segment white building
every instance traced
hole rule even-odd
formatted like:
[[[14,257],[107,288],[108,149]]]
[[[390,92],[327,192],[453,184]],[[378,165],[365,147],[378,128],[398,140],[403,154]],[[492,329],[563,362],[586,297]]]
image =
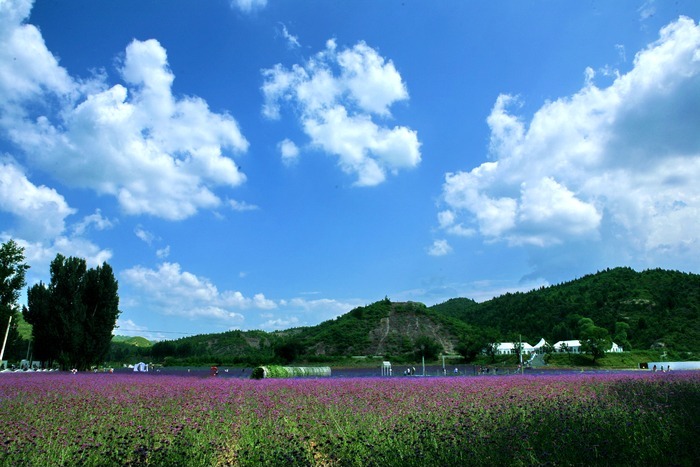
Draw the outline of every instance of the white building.
[[[554,348],[555,352],[564,352],[565,347],[571,353],[581,353],[581,344],[579,340],[566,340],[564,341],[560,341],[554,344]]]
[[[544,338],[541,338],[539,342],[534,346],[533,345],[534,352],[538,354],[542,354],[545,353],[545,350],[547,343]]]
[[[560,341],[555,344],[554,345],[555,352],[563,352],[564,345],[566,345],[571,353],[581,353],[581,342],[578,340],[568,340],[564,341]],[[612,353],[619,353],[623,352],[623,348],[615,343],[613,342],[610,350],[606,351]]]
[[[499,343],[496,349],[496,354],[501,355],[505,355],[516,354],[516,348],[519,343],[522,347],[522,351],[523,355],[528,355],[533,353],[537,350],[527,342],[502,342],[504,343]]]

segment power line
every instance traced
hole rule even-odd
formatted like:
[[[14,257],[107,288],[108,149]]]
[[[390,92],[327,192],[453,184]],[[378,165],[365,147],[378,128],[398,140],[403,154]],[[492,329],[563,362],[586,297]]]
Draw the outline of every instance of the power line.
[[[151,333],[160,333],[171,334],[192,335],[197,335],[193,333],[180,332],[176,331],[169,331],[147,330],[134,330],[117,328],[113,331],[118,333],[123,332],[130,332],[146,334]]]

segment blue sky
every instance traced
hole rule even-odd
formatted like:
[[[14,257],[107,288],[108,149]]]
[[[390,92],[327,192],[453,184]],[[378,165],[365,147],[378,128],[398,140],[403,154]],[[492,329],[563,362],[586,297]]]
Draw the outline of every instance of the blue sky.
[[[42,1],[0,0],[0,241],[14,239],[23,246],[31,268],[27,282],[49,281],[48,266],[57,253],[86,258],[92,266],[108,261],[119,281],[121,315],[116,333],[162,339],[233,329],[275,330],[315,324],[385,297],[435,304],[456,296],[483,300],[505,293],[568,281],[608,267],[665,268],[700,273],[700,58],[700,4],[694,1],[659,2],[315,1]]]

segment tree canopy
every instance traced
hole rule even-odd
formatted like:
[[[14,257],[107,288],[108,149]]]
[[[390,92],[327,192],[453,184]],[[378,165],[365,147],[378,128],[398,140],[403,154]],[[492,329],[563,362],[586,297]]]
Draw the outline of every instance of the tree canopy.
[[[63,256],[58,254],[51,264],[50,268],[51,280],[47,286],[41,282],[29,288],[27,296],[27,306],[23,311],[24,319],[32,325],[35,358],[48,363],[58,362],[62,369],[75,368],[81,370],[102,362],[109,351],[112,335],[119,313],[118,283],[114,277],[112,269],[106,262],[96,268],[88,269],[84,259]]]
[[[17,323],[16,316],[18,308],[18,301],[21,291],[25,285],[25,274],[29,267],[24,261],[24,249],[11,239],[0,246],[0,327],[3,338],[6,326],[12,316],[13,321],[8,338],[7,347],[10,348],[14,347],[20,339],[17,331]]]

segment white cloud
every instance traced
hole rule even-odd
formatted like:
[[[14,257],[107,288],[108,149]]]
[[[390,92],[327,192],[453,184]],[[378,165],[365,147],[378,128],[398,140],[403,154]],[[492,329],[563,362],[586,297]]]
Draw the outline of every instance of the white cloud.
[[[167,245],[165,247],[160,249],[156,250],[156,256],[161,259],[163,259],[167,258],[170,254],[170,247],[171,246]]]
[[[0,3],[0,103],[1,108],[21,100],[39,98],[45,92],[50,92],[60,96],[70,94],[76,85],[65,70],[59,65],[57,60],[46,47],[40,32],[35,26],[23,23],[29,16],[33,2],[28,0],[8,0]]]
[[[126,49],[120,72],[125,83],[108,86],[104,74],[85,81],[74,80],[46,47],[38,29],[24,22],[28,17],[32,2],[3,2],[0,8],[0,127],[24,153],[28,165],[38,168],[67,185],[89,189],[116,197],[124,211],[129,214],[146,214],[173,220],[185,219],[201,209],[215,208],[222,202],[213,191],[218,186],[237,186],[246,180],[230,155],[247,151],[248,143],[241,133],[236,121],[228,114],[211,112],[206,102],[198,97],[174,97],[171,86],[175,77],[169,68],[165,49],[155,40],[133,41]]]
[[[13,215],[18,223],[13,233],[31,241],[51,239],[63,233],[66,225],[65,219],[76,212],[56,190],[43,186],[36,186],[27,178],[23,170],[11,160],[0,161],[0,209]]]
[[[245,13],[250,13],[253,11],[264,8],[267,4],[267,0],[231,0],[230,4],[232,8],[236,8]]]
[[[336,318],[363,304],[359,301],[342,301],[331,299],[323,299],[308,300],[301,297],[278,301],[278,307],[273,313],[269,312],[261,313],[260,317],[265,320],[258,328],[268,330],[276,330],[287,329],[291,327],[315,324],[319,321],[323,321]]]
[[[452,248],[449,244],[446,239],[440,239],[434,241],[432,245],[428,250],[428,254],[432,256],[443,256],[448,254],[452,252]]]
[[[83,235],[89,228],[93,228],[99,231],[110,229],[115,225],[115,221],[109,219],[102,216],[100,209],[96,209],[94,213],[83,218],[83,220],[73,225],[73,235]]]
[[[125,335],[131,337],[140,336],[152,341],[159,341],[166,340],[168,337],[163,333],[159,331],[150,331],[147,327],[136,324],[133,320],[119,317],[117,321],[113,335]]]
[[[475,230],[488,241],[505,241],[512,245],[532,245],[543,247],[582,241],[609,247],[613,255],[661,260],[690,254],[700,259],[700,225],[697,221],[700,208],[700,187],[696,181],[700,176],[700,30],[692,19],[682,17],[661,30],[660,38],[635,56],[633,69],[624,75],[607,73],[615,78],[608,87],[596,88],[594,73],[590,72],[583,88],[572,96],[545,103],[528,122],[509,111],[521,101],[509,95],[499,96],[487,121],[491,129],[488,161],[468,171],[446,174],[442,199],[448,209],[442,209],[438,217],[440,228],[454,235],[450,229],[462,223]]]
[[[141,226],[137,226],[134,230],[134,234],[142,241],[150,246],[153,242],[155,238],[154,234],[146,230]]]
[[[120,286],[123,309],[127,312],[136,312],[140,309],[148,309],[165,316],[177,316],[193,319],[205,319],[217,321],[229,327],[272,330],[287,328],[291,326],[316,324],[319,320],[333,319],[360,305],[358,301],[342,301],[330,299],[321,299],[309,300],[302,298],[275,300],[269,299],[261,292],[247,298],[241,291],[219,290],[209,279],[184,271],[178,263],[163,262],[155,269],[139,266],[131,267],[120,274]],[[263,319],[259,323],[256,318]],[[257,317],[252,314],[257,311]]]
[[[261,324],[260,327],[261,330],[266,330],[270,331],[275,330],[282,330],[291,328],[299,326],[299,319],[294,316],[284,318],[273,318],[269,319]]]
[[[285,165],[291,165],[297,162],[298,158],[300,152],[298,146],[292,141],[288,139],[285,139],[278,144],[278,148],[281,154],[282,160]]]
[[[240,291],[220,291],[209,279],[181,270],[180,264],[164,262],[157,269],[153,269],[137,266],[126,270],[121,274],[122,280],[136,291],[136,295],[131,297],[133,307],[145,306],[163,315],[173,315],[191,318],[209,318],[219,320],[229,324],[238,324],[244,321],[244,316],[238,311],[253,309],[269,310],[277,307],[275,302],[266,298],[263,294],[256,294],[251,298],[245,297]]]
[[[640,16],[640,21],[644,21],[654,16],[656,12],[656,4],[655,0],[645,0],[643,4],[638,8],[638,12]]]
[[[465,227],[460,223],[456,223],[456,217],[455,212],[448,210],[438,212],[438,219],[439,227],[451,234],[466,237],[470,237],[476,234],[475,229]]]
[[[281,105],[292,105],[298,112],[301,126],[311,139],[312,145],[339,158],[339,164],[343,171],[357,176],[356,184],[362,186],[377,185],[385,180],[387,172],[395,173],[399,170],[416,167],[421,161],[420,144],[415,131],[403,126],[389,127],[374,121],[391,118],[390,107],[395,103],[409,99],[407,89],[392,61],[387,61],[362,41],[351,48],[338,51],[335,41],[329,40],[325,48],[302,65],[295,64],[289,70],[280,64],[263,71],[264,81],[262,88],[265,98],[262,114],[272,119],[281,118]]]
[[[97,267],[113,258],[111,250],[103,249],[83,237],[75,237],[59,236],[51,240],[39,241],[31,241],[3,232],[0,235],[0,241],[4,242],[12,238],[23,248],[26,262],[31,265],[27,277],[27,281],[30,285],[41,280],[47,283],[50,279],[50,264],[59,253],[67,257],[71,256],[84,259],[89,267]]]
[[[280,23],[281,27],[281,33],[282,37],[286,40],[289,48],[298,48],[301,46],[298,40],[298,37],[291,34],[288,30],[285,24]]]
[[[233,210],[241,212],[250,211],[260,209],[257,205],[252,204],[242,201],[232,200],[228,200],[228,204]]]
[[[0,231],[0,241],[14,240],[23,248],[27,263],[32,266],[28,275],[28,282],[43,280],[48,282],[50,262],[59,254],[83,258],[90,267],[98,266],[112,257],[112,251],[103,249],[82,236],[90,226],[99,230],[110,228],[112,224],[110,220],[103,218],[99,210],[70,227],[65,220],[76,212],[56,190],[43,186],[37,186],[29,180],[24,172],[12,159],[0,159],[0,211],[6,212],[12,215],[15,221],[12,226],[3,226],[4,230]]]

